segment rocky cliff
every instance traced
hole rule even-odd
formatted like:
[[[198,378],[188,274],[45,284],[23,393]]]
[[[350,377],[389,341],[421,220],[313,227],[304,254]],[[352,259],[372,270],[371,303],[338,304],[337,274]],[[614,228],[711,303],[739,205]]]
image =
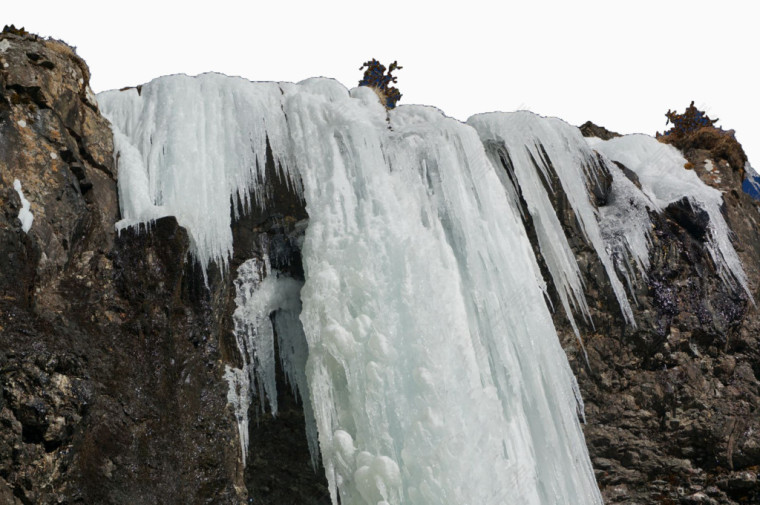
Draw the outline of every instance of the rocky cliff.
[[[588,359],[587,363],[566,320],[557,312],[555,322],[564,335],[564,345],[579,380],[586,407],[585,435],[606,503],[722,503],[757,503],[760,499],[757,474],[760,463],[760,382],[760,346],[758,308],[760,237],[758,203],[740,190],[745,166],[731,161],[746,159],[737,144],[729,150],[696,137],[681,149],[702,180],[723,192],[723,212],[749,280],[754,300],[721,282],[706,248],[706,215],[683,201],[669,205],[661,214],[650,214],[653,224],[649,277],[636,279],[634,312],[637,328],[626,326],[596,258],[581,241],[573,245],[583,271],[594,325],[581,331]],[[561,193],[553,203],[566,229],[576,228],[574,216],[567,214]],[[600,209],[606,204],[606,184],[600,185],[596,202]],[[597,130],[589,130],[584,134],[595,135]]]
[[[0,244],[0,500],[4,504],[82,503],[237,503],[245,495],[241,472],[237,468],[237,440],[226,407],[226,388],[220,379],[220,335],[225,329],[213,310],[226,299],[224,289],[206,290],[186,262],[188,237],[172,218],[157,221],[151,230],[129,231],[117,236],[113,227],[119,213],[112,136],[88,85],[89,73],[85,64],[66,44],[6,30],[0,38]],[[17,219],[22,203],[13,183],[17,180],[34,216],[32,226],[25,233]]]
[[[267,255],[278,269],[303,278],[298,243],[306,213],[303,203],[278,177],[267,177],[268,209],[256,209],[233,222],[234,254],[227,273],[211,268],[207,282],[189,255],[189,236],[172,217],[160,219],[147,229],[114,231],[119,212],[112,134],[88,86],[88,67],[66,44],[7,29],[0,37],[0,415],[0,503],[19,504],[261,503],[329,503],[321,469],[311,469],[301,406],[281,379],[278,417],[252,411],[248,464],[243,468],[234,414],[228,405],[224,366],[241,361],[232,333],[236,270],[245,259]],[[757,473],[760,462],[760,342],[756,302],[720,281],[705,243],[705,217],[686,203],[673,205],[653,216],[650,275],[635,278],[635,328],[626,324],[598,256],[582,237],[566,196],[557,190],[552,202],[581,266],[593,323],[580,327],[588,361],[562,311],[554,316],[586,403],[585,434],[606,503],[759,503]],[[680,147],[703,180],[724,192],[724,211],[756,301],[760,285],[758,205],[741,190],[743,167],[736,166],[736,154],[696,140]],[[595,205],[606,206],[611,180],[601,172],[594,179]],[[588,123],[581,131],[594,137],[616,135]],[[34,218],[30,228],[17,219],[25,201]],[[266,169],[274,174],[274,162],[269,155]],[[532,226],[528,212],[523,213],[529,234]],[[561,306],[551,285],[554,307]]]

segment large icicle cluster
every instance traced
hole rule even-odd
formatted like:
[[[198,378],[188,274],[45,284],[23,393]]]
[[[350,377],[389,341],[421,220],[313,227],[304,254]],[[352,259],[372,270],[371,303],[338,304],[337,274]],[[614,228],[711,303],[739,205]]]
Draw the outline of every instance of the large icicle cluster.
[[[269,144],[282,173],[299,189],[298,178],[290,176],[287,143],[288,134],[281,102],[282,94],[293,84],[257,83],[218,74],[205,74],[196,78],[180,75],[154,81],[140,88],[102,93],[98,98],[103,114],[112,122],[119,167],[119,195],[123,220],[116,226],[122,227],[152,220],[165,215],[172,215],[190,231],[193,252],[205,270],[211,260],[225,266],[231,252],[230,203],[235,211],[248,208],[252,193],[258,205],[266,206],[266,195],[262,194],[266,151]]]
[[[543,118],[529,112],[522,111],[513,113],[492,113],[473,116],[467,122],[476,129],[488,147],[494,164],[503,166],[511,177],[501,177],[514,201],[519,195],[524,199],[535,227],[542,256],[545,260],[568,318],[578,335],[571,308],[580,310],[585,317],[589,317],[581,276],[576,260],[551,202],[549,193],[562,189],[566,195],[583,233],[598,255],[606,271],[626,322],[635,326],[633,314],[624,289],[614,270],[614,264],[605,246],[594,208],[590,202],[586,182],[587,178],[595,176],[596,156],[586,144],[578,129],[556,118]],[[561,188],[553,188],[552,174],[556,174]],[[513,206],[520,206],[516,200]]]
[[[383,110],[365,106],[366,93],[357,89],[355,97],[331,104],[327,96],[301,93],[284,105],[295,138],[311,139],[309,143],[294,143],[310,217],[303,250],[307,281],[301,293],[304,305],[302,318],[309,343],[309,376],[323,457],[333,497],[343,503],[459,504],[464,503],[599,503],[599,498],[576,417],[572,377],[536,279],[535,262],[527,237],[474,130],[430,108],[406,106],[391,115],[392,132],[385,127]]]
[[[276,413],[274,334],[289,381],[312,406],[317,441],[334,503],[349,505],[574,504],[602,503],[577,418],[577,387],[559,342],[544,297],[545,286],[520,217],[522,197],[539,236],[539,245],[569,318],[575,310],[588,317],[579,268],[549,200],[556,176],[586,237],[604,264],[627,322],[634,324],[630,307],[607,247],[616,214],[592,208],[585,183],[598,159],[575,129],[560,121],[524,113],[479,115],[462,124],[429,107],[400,106],[388,115],[370,88],[351,90],[329,79],[310,79],[298,84],[255,83],[208,73],[199,77],[173,76],[157,79],[138,90],[100,94],[100,107],[113,124],[118,155],[123,227],[174,214],[193,238],[193,253],[205,268],[213,260],[225,265],[232,249],[231,214],[253,204],[266,206],[264,162],[268,148],[280,171],[305,200],[309,217],[302,253],[305,272],[304,285],[270,271],[266,261],[249,260],[237,270],[235,326],[242,366],[225,370],[245,455],[248,431],[248,406],[255,397]],[[714,258],[746,286],[716,207],[721,196],[694,189],[694,202],[708,202]],[[646,271],[646,233],[626,243]],[[651,187],[646,196],[654,202],[669,202],[668,186]],[[614,178],[614,191],[623,196],[627,180]],[[642,167],[642,183],[650,184]]]

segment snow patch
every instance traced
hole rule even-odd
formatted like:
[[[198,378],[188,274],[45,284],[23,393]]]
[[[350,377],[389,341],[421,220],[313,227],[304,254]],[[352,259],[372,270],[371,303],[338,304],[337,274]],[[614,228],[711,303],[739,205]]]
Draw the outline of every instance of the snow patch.
[[[27,234],[31,227],[34,219],[34,216],[30,209],[31,207],[30,202],[25,197],[22,190],[21,182],[17,179],[15,179],[13,185],[22,203],[22,207],[19,211],[18,218],[21,222],[23,231]]]
[[[660,142],[648,135],[636,134],[616,138],[595,144],[595,149],[610,159],[618,162],[636,173],[641,184],[641,190],[651,203],[653,210],[661,211],[670,204],[686,198],[692,205],[705,211],[709,217],[707,249],[723,282],[732,287],[740,286],[751,300],[752,297],[741,262],[731,242],[731,232],[720,210],[723,203],[722,195],[720,191],[705,184],[694,171],[683,168],[687,161],[675,147]],[[639,235],[638,242],[646,241]]]

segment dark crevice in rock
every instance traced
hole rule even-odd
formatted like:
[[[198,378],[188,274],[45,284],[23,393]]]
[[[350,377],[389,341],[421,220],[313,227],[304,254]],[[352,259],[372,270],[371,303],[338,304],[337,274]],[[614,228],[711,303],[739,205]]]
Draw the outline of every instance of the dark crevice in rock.
[[[104,174],[110,178],[114,177],[111,169],[95,160],[85,146],[82,137],[73,129],[67,126],[66,128],[68,132],[75,141],[78,147],[79,153],[87,162],[88,164],[104,173]]]
[[[37,106],[41,109],[50,109],[51,107],[47,102],[44,94],[39,86],[26,87],[15,84],[6,85],[6,89],[11,91],[10,99],[11,103],[18,104],[33,104]]]
[[[275,359],[278,401],[278,412],[275,417],[268,412],[258,413],[258,406],[255,401],[249,413],[251,421],[249,436],[250,445],[246,479],[251,503],[262,505],[267,504],[297,503],[307,505],[327,505],[331,504],[323,467],[311,467],[310,456],[307,445],[303,405],[293,393],[281,365],[277,336],[275,336]]]
[[[47,59],[43,56],[37,53],[30,53],[32,52],[26,54],[30,61],[37,65],[41,66],[49,70],[55,69],[55,64]]]
[[[243,475],[251,504],[262,505],[292,503],[315,505],[330,505],[324,468],[312,468],[306,439],[303,406],[294,395],[283,372],[279,357],[279,348],[276,347],[276,372],[278,403],[278,414],[274,418],[269,412],[259,413],[258,400],[254,400],[249,413],[250,422],[248,463]],[[298,280],[304,279],[300,247],[307,220],[305,204],[275,162],[267,140],[264,173],[259,183],[266,200],[265,209],[258,205],[253,194],[249,194],[250,206],[239,213],[231,207],[233,242],[234,246],[228,277],[234,279],[241,264],[251,258],[263,259],[266,254],[273,270]],[[232,330],[231,316],[234,311],[234,287],[230,287],[225,315],[225,330],[220,345],[226,360],[236,367],[242,364]]]

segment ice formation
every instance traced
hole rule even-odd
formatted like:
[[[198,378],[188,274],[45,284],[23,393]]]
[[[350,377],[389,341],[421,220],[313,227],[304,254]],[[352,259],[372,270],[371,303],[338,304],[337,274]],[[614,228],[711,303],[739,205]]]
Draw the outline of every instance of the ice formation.
[[[475,128],[486,145],[496,166],[504,165],[506,173],[501,178],[512,198],[514,207],[520,207],[518,196],[524,199],[536,230],[541,253],[545,260],[567,315],[577,335],[578,331],[570,307],[580,311],[588,319],[588,312],[581,275],[574,255],[551,202],[549,193],[562,189],[567,197],[582,232],[597,253],[606,271],[626,322],[635,326],[633,314],[624,289],[614,270],[614,264],[606,248],[597,219],[596,212],[589,199],[586,179],[596,177],[596,156],[586,144],[579,130],[557,118],[544,118],[526,111],[510,113],[496,113],[480,114],[470,118],[467,123]],[[561,188],[553,188],[552,174],[555,174]]]
[[[165,215],[172,215],[190,231],[193,252],[204,268],[213,260],[224,266],[231,253],[230,202],[235,211],[247,209],[252,203],[266,205],[266,196],[257,190],[266,176],[264,169],[267,146],[271,147],[275,160],[289,181],[297,185],[298,179],[290,176],[286,142],[288,134],[281,104],[282,95],[291,84],[265,83],[252,84],[247,80],[215,74],[206,74],[198,78],[179,75],[157,80],[138,89],[101,93],[97,99],[114,127],[114,141],[119,163],[119,192],[123,220],[116,226],[122,227],[152,220]]]
[[[21,222],[22,226],[22,230],[27,234],[30,229],[34,220],[34,216],[31,210],[31,204],[25,197],[23,193],[21,183],[18,179],[14,179],[13,186],[21,201],[22,207],[19,211],[18,218]]]
[[[596,503],[600,501],[576,416],[572,374],[557,340],[536,273],[530,245],[475,131],[431,108],[407,106],[390,113],[392,131],[387,130],[382,109],[368,109],[359,101],[345,100],[336,107],[303,93],[286,108],[295,125],[319,125],[301,135],[320,147],[301,152],[299,158],[310,219],[303,250],[307,279],[301,294],[305,306],[301,316],[309,342],[309,375],[323,458],[333,496],[340,495],[342,503],[526,503]],[[330,123],[323,121],[327,107]]]
[[[249,409],[254,399],[258,399],[260,412],[264,413],[267,402],[272,415],[276,415],[278,410],[275,374],[275,335],[280,359],[286,378],[294,391],[301,399],[306,420],[307,436],[313,461],[316,465],[318,455],[316,429],[309,397],[306,373],[306,363],[308,352],[306,341],[299,318],[301,311],[300,292],[302,283],[272,270],[265,255],[264,260],[249,259],[239,267],[235,281],[236,295],[235,299],[236,309],[233,315],[234,331],[240,356],[243,362],[240,368],[226,366],[225,377],[229,385],[228,401],[234,406],[240,437],[243,465],[248,451]]]
[[[731,242],[731,232],[721,212],[723,201],[721,192],[705,184],[694,171],[685,168],[687,161],[675,147],[660,142],[648,135],[636,134],[611,139],[607,141],[596,139],[590,141],[594,149],[609,159],[620,163],[635,173],[641,185],[640,191],[631,183],[623,183],[618,170],[617,182],[621,198],[626,192],[636,202],[628,206],[624,201],[618,208],[620,217],[611,224],[611,228],[617,227],[626,234],[626,243],[635,262],[644,273],[648,267],[648,251],[650,222],[647,213],[642,210],[645,206],[659,213],[670,204],[685,199],[694,207],[704,210],[709,217],[707,249],[723,282],[732,287],[740,287],[752,299],[741,262]]]
[[[577,131],[564,123],[524,113],[480,115],[463,124],[430,107],[400,106],[387,114],[370,88],[348,90],[333,80],[312,78],[299,84],[256,83],[209,73],[195,78],[170,75],[133,90],[99,95],[100,108],[113,123],[118,154],[123,227],[173,214],[192,236],[193,252],[203,266],[214,260],[225,265],[232,249],[231,218],[251,205],[266,206],[264,161],[268,148],[283,176],[305,201],[309,217],[302,250],[304,285],[271,271],[264,260],[249,260],[236,270],[235,332],[242,362],[225,370],[243,444],[247,444],[249,404],[256,400],[276,413],[275,343],[291,385],[309,400],[313,412],[312,449],[318,447],[334,503],[441,505],[520,503],[530,505],[602,503],[577,417],[577,389],[544,300],[545,286],[520,217],[522,196],[540,235],[540,246],[567,312],[587,313],[579,269],[551,206],[550,193],[563,189],[586,237],[607,269],[623,313],[633,323],[623,284],[616,276],[605,225],[613,221],[592,209],[585,183],[598,160]],[[725,259],[730,257],[715,226],[714,247]],[[639,255],[643,243],[633,241],[625,246]],[[627,187],[624,179],[613,179],[622,196]]]

